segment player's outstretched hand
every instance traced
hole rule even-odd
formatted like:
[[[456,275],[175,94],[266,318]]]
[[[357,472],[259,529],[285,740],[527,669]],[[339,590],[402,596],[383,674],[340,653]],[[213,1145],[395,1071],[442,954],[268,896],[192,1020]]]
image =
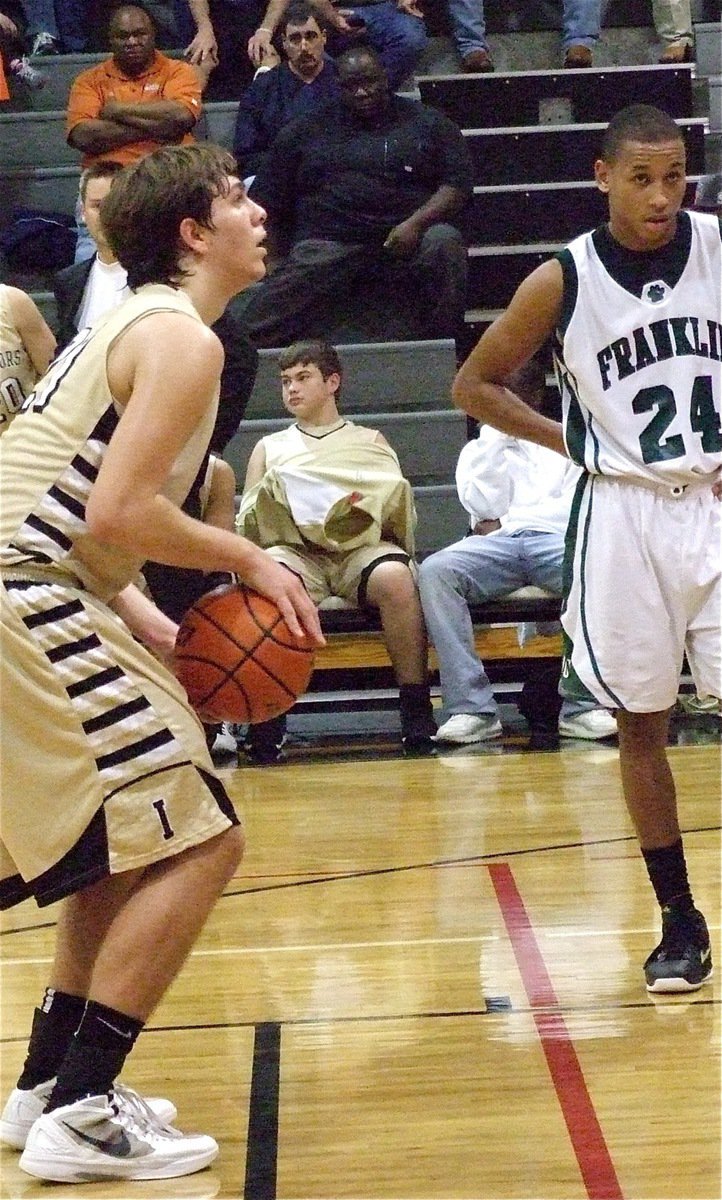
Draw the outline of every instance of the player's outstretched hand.
[[[320,647],[326,644],[322,632],[317,608],[310,598],[303,583],[297,575],[277,562],[264,551],[259,551],[259,555],[248,562],[239,578],[244,584],[275,602],[282,614],[291,632],[300,640],[309,639],[314,646]]]

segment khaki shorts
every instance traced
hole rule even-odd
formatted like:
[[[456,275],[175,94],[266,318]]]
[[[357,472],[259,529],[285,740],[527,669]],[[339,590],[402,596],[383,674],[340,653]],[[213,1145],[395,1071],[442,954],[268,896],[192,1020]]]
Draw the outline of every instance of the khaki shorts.
[[[278,562],[282,563],[301,577],[311,598],[317,605],[330,596],[338,596],[361,607],[366,605],[366,586],[368,578],[374,567],[383,561],[401,561],[407,564],[414,574],[416,568],[404,550],[394,543],[381,542],[373,546],[363,547],[344,553],[331,553],[327,550],[315,550],[310,547],[301,551],[284,545],[268,547],[268,553]]]
[[[7,907],[33,894],[40,905],[51,903],[107,875],[147,866],[209,839],[239,822],[231,803],[212,766],[202,726],[188,706],[186,694],[171,673],[134,639],[124,623],[97,597],[63,583],[6,577],[0,587],[0,684],[3,712],[0,753],[1,820],[0,907]]]
[[[720,697],[722,668],[720,569],[720,507],[708,483],[689,487],[680,495],[603,476],[584,476],[577,487],[567,536],[562,623],[565,635],[565,655],[562,667],[561,692],[570,699],[594,698],[599,705],[641,713],[663,711],[675,703],[685,653],[698,692]]]

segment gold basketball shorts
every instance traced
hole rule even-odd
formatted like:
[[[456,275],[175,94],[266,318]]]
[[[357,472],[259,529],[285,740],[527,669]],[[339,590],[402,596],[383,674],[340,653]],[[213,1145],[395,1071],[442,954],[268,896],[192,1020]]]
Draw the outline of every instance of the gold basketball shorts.
[[[106,876],[140,868],[182,852],[239,823],[228,795],[214,772],[202,726],[190,708],[184,690],[170,672],[132,636],[125,624],[96,596],[63,582],[13,576],[0,585],[0,698],[3,710],[0,737],[0,907],[8,907],[32,895],[40,905],[52,903]]]

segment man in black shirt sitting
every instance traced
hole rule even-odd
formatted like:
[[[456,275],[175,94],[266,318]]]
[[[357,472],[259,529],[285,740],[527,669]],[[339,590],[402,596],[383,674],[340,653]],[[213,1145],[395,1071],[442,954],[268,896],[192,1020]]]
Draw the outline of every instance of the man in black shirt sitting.
[[[396,337],[454,337],[460,330],[465,306],[466,251],[462,235],[454,222],[472,193],[472,166],[459,128],[437,110],[391,93],[385,71],[371,48],[352,48],[337,61],[340,98],[282,128],[251,188],[252,197],[267,210],[269,234],[277,246],[290,245],[288,257],[267,279],[251,290],[246,309],[246,325],[258,346],[281,346],[335,326],[340,298],[353,297],[357,332],[363,337],[370,317],[369,285],[375,286],[388,311],[387,325]],[[393,329],[395,318],[403,327]]]

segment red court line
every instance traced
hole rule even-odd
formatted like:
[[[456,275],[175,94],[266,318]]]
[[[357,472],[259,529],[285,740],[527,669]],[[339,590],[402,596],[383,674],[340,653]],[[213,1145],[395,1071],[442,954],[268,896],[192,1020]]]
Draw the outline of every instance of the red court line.
[[[556,1093],[590,1200],[623,1200],[623,1195],[610,1154],[588,1091],[581,1066],[563,1017],[559,1012],[536,1012],[534,1019]],[[532,1009],[555,1006],[559,1004],[533,929],[510,867],[506,863],[488,864],[489,872],[512,945],[525,989]]]

